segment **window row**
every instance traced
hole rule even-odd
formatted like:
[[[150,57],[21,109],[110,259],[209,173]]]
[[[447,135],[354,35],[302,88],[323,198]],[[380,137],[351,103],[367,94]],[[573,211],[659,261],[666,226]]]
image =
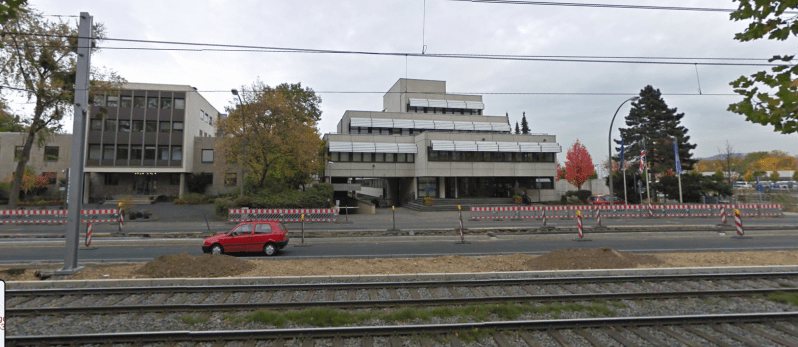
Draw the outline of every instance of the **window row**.
[[[446,132],[453,133],[451,132],[464,133],[510,133],[506,132],[493,130],[465,130],[443,129],[418,129],[396,128],[365,127],[364,127],[350,126],[349,131],[350,134],[360,134],[383,135],[394,135],[407,136],[420,134],[426,132]]]
[[[156,160],[154,159],[163,160],[182,161],[182,146],[166,146],[118,145],[108,144],[102,145],[96,144],[94,145],[89,145],[88,159],[93,160],[97,160],[101,159],[106,160]]]
[[[330,152],[330,160],[334,162],[364,162],[387,163],[415,163],[415,153],[381,153],[341,152]]]
[[[555,162],[555,153],[501,152],[473,152],[451,151],[434,151],[430,149],[428,152],[428,161],[459,162],[534,162],[551,163]]]
[[[166,133],[170,132],[178,133],[182,133],[184,129],[184,123],[182,122],[159,121],[149,120],[145,121],[141,120],[131,120],[103,119],[91,119],[90,126],[90,130],[117,132],[140,132],[144,131],[153,133],[156,132]]]
[[[104,173],[104,185],[119,185],[121,174],[117,173]],[[180,185],[180,173],[169,173],[169,185]]]
[[[472,115],[482,115],[482,110],[476,109],[455,109],[447,108],[427,107],[411,106],[407,106],[407,113],[421,113],[444,114],[449,114]]]
[[[185,109],[185,99],[181,98],[161,97],[128,96],[100,95],[95,95],[93,99],[93,105],[103,107],[140,108],[159,109]]]
[[[59,152],[60,150],[58,146],[45,146],[43,160],[46,161],[57,161],[59,158]],[[15,146],[14,156],[15,160],[20,160],[25,146]]]

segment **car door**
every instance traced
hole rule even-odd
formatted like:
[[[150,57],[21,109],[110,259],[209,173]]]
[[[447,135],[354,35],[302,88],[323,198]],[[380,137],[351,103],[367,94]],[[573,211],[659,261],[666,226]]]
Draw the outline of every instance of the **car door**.
[[[223,245],[226,252],[243,252],[248,251],[248,242],[250,242],[252,237],[252,231],[253,225],[250,223],[242,223],[232,230],[227,239],[227,245]]]
[[[260,223],[255,225],[253,237],[257,248],[255,251],[262,251],[262,247],[268,242],[273,241],[273,235],[274,235],[272,227],[270,223]]]

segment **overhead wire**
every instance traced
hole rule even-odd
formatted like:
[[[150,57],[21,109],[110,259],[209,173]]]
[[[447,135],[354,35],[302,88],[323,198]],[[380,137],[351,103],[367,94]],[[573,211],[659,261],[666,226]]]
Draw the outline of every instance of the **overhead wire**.
[[[617,4],[595,3],[576,3],[564,2],[542,1],[503,0],[451,0],[449,1],[483,3],[501,4],[524,5],[547,6],[582,7],[600,8],[623,9],[659,10],[676,11],[688,11],[711,12],[722,12],[729,13],[737,11],[737,9],[719,8],[692,7],[674,6],[659,6],[639,5]],[[798,14],[798,12],[792,11],[784,11],[785,14]]]

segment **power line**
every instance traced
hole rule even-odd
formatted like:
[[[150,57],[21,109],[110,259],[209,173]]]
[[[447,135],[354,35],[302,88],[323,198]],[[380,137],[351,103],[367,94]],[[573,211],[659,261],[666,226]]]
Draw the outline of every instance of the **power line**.
[[[603,8],[622,9],[662,10],[675,11],[688,11],[711,12],[721,12],[730,13],[738,10],[735,9],[715,8],[704,8],[673,6],[657,6],[637,5],[615,4],[589,3],[573,3],[561,2],[539,1],[504,0],[451,0],[449,1],[469,2],[502,4],[525,5],[548,6],[581,7]],[[785,11],[784,14],[794,14],[798,13],[794,11]]]

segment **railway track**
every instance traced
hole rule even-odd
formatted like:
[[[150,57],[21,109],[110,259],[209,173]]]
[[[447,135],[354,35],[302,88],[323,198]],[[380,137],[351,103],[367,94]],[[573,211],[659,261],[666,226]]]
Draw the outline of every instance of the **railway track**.
[[[6,292],[7,342],[9,346],[75,345],[94,344],[135,345],[187,343],[238,346],[242,344],[249,346],[415,346],[462,345],[515,346],[703,346],[708,345],[731,346],[798,346],[798,307],[787,304],[774,308],[772,303],[761,304],[768,295],[786,295],[798,298],[798,273],[794,272],[757,273],[492,279],[478,280],[250,285],[11,289]],[[259,315],[280,315],[275,312],[306,312],[355,316],[366,311],[374,316],[357,322],[318,322],[298,321],[280,325],[271,321],[258,325],[250,319]],[[706,314],[672,314],[681,305],[693,305],[697,301],[736,306],[726,312]],[[450,316],[420,319],[411,314],[457,311]],[[71,324],[89,321],[101,325],[92,329],[70,329]],[[411,315],[401,319],[385,319],[383,313],[399,311]],[[540,308],[551,309],[545,314],[529,314]],[[501,310],[520,310],[514,316]],[[121,327],[118,322],[130,323],[132,327]],[[473,316],[472,310],[487,314]],[[564,314],[569,319],[555,319]],[[655,314],[657,310],[671,314]],[[182,319],[184,324],[172,324]]]

